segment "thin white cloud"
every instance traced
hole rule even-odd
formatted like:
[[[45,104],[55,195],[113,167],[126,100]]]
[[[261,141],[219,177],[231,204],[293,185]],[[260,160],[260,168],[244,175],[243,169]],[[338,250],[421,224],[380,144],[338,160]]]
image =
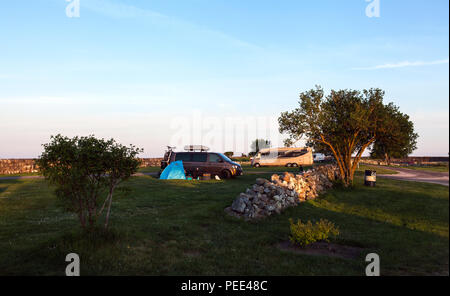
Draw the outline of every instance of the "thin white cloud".
[[[448,59],[439,60],[428,62],[419,61],[413,62],[406,61],[397,63],[391,63],[374,66],[370,67],[352,68],[355,70],[369,70],[388,69],[401,68],[408,67],[429,66],[433,65],[448,64],[450,59],[446,58]]]
[[[147,17],[156,19],[160,21],[164,21],[168,22],[170,19],[169,17],[163,14],[158,13],[151,10],[138,8],[132,5],[127,5],[119,3],[112,2],[107,0],[90,0],[92,1],[81,2],[81,9],[87,8],[87,9],[110,17],[117,18],[128,18]]]
[[[85,8],[91,11],[114,18],[140,18],[148,20],[164,26],[169,26],[191,31],[194,33],[207,35],[215,37],[235,46],[255,50],[259,50],[263,49],[259,46],[239,39],[222,32],[205,28],[190,22],[182,20],[148,9],[144,9],[131,5],[120,3],[116,1],[106,0],[91,0],[81,2],[81,9]]]

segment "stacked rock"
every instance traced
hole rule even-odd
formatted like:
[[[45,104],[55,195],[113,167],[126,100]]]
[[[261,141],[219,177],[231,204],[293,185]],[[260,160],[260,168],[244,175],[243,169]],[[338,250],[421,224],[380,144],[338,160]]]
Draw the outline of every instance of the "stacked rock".
[[[302,174],[295,175],[287,172],[281,175],[276,174],[272,175],[270,181],[265,179],[260,178],[256,179],[256,183],[238,196],[234,201],[231,206],[225,209],[229,214],[239,217],[243,217],[247,220],[262,218],[269,216],[275,213],[281,213],[282,210],[288,207],[297,205],[302,202],[309,200],[315,199],[320,193],[333,186],[333,182],[337,180],[339,176],[339,171],[336,165],[325,165],[317,167]]]
[[[32,173],[38,172],[38,168],[36,164],[34,159],[0,159],[0,175],[4,174],[8,175],[11,174]]]

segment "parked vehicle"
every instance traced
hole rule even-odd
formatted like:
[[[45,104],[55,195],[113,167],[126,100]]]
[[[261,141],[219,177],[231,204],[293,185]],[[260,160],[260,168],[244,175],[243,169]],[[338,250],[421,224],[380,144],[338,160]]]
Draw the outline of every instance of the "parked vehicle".
[[[165,154],[164,158],[161,162],[161,170],[163,170],[172,162],[181,160],[183,164],[187,176],[191,176],[195,179],[205,174],[209,174],[212,176],[218,176],[223,179],[226,179],[244,174],[241,165],[234,162],[222,153],[208,152],[209,148],[202,146],[190,145],[185,147],[186,152],[174,152],[171,146]]]
[[[325,161],[325,154],[321,153],[313,153],[313,158],[314,162],[321,162]]]
[[[276,166],[297,167],[305,165],[313,165],[313,160],[312,149],[308,147],[304,148],[285,148],[272,148],[262,149],[253,157],[251,161],[251,165],[255,167],[266,166]]]
[[[328,162],[333,162],[334,160],[334,156],[328,155],[325,156],[325,161]]]

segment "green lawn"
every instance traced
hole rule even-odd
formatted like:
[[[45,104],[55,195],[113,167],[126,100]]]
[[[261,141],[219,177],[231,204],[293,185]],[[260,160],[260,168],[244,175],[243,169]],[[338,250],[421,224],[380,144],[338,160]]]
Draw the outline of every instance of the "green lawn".
[[[260,173],[269,172],[298,172],[300,168],[278,167],[265,167],[255,168],[248,165],[241,166],[243,167],[244,173],[247,172],[262,172]],[[357,170],[355,171],[359,172],[363,172],[366,170],[374,170],[379,174],[396,174],[398,173],[394,171],[387,168],[373,167],[375,166],[365,165],[361,164]],[[308,170],[314,166],[304,166],[304,170]]]
[[[159,172],[160,168],[161,167],[142,167],[144,168],[139,168],[138,172],[141,173],[148,173]]]
[[[410,169],[415,170],[420,170],[436,172],[449,172],[449,168],[450,167],[441,165],[439,166],[402,166],[402,168]]]
[[[374,167],[375,166],[365,165],[361,164],[357,170],[359,172],[365,173],[363,172],[366,170],[375,170],[378,175],[387,174],[397,174],[397,172],[392,170],[388,168]]]
[[[237,195],[254,182],[257,175],[248,175],[227,181],[165,181],[146,176],[133,178],[120,187],[113,203],[111,225],[114,231],[106,235],[98,235],[97,239],[83,237],[80,233],[76,216],[63,211],[44,180],[0,180],[0,275],[63,275],[66,266],[65,255],[73,251],[81,256],[81,275],[364,275],[366,254],[372,252],[380,254],[382,275],[415,275],[448,274],[449,226],[449,187],[431,184],[404,182],[379,178],[376,188],[362,187],[362,174],[358,173],[355,190],[333,189],[315,201],[305,203],[257,223],[248,223],[226,215],[223,210],[230,205]],[[326,218],[339,226],[341,233],[338,243],[366,248],[357,260],[295,254],[277,249],[276,244],[288,239],[290,217],[304,220]]]
[[[26,176],[37,176],[41,174],[39,173],[22,173],[18,174],[0,174],[0,177],[9,177]]]

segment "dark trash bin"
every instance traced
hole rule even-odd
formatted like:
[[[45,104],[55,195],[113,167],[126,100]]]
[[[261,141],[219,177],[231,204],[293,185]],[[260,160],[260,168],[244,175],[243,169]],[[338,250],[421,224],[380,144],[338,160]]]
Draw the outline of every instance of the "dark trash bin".
[[[376,184],[376,171],[370,170],[365,170],[364,185],[367,186],[374,187]]]

